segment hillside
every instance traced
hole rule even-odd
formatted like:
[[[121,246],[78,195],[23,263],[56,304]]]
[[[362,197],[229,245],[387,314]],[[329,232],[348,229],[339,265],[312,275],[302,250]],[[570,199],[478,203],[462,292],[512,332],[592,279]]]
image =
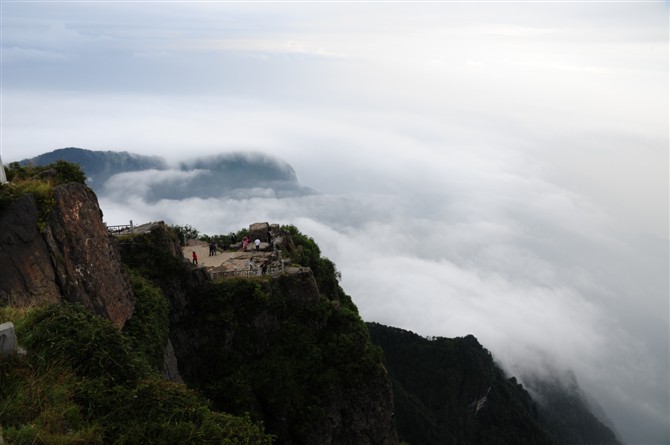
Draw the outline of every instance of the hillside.
[[[256,420],[262,420],[268,431],[275,435],[278,443],[397,444],[392,417],[392,387],[381,362],[380,351],[372,346],[366,328],[350,298],[338,288],[333,292],[328,283],[335,275],[315,274],[311,267],[295,268],[282,274],[208,281],[205,270],[184,263],[176,235],[164,225],[157,225],[150,233],[121,239],[124,262],[159,286],[170,302],[170,340],[182,379],[190,386],[198,389],[212,402],[215,409],[238,415],[248,413]],[[317,247],[307,237],[292,238],[290,230],[284,230],[282,248],[295,258],[302,252]],[[313,261],[324,264],[333,264],[319,257],[309,257]],[[318,271],[319,264],[311,264]]]
[[[210,281],[204,270],[184,261],[176,233],[160,222],[145,233],[114,239],[105,232],[95,196],[82,182],[66,183],[57,179],[63,163],[55,168],[11,170],[10,182],[0,189],[1,258],[9,263],[0,270],[1,320],[15,323],[19,343],[27,349],[27,355],[10,355],[0,367],[0,417],[5,443],[229,443],[398,444],[392,417],[392,389],[378,349],[373,346],[354,305],[338,286],[334,288],[335,275],[330,262],[320,257],[315,243],[292,228],[285,229],[283,247],[296,261],[302,258],[319,272],[315,275],[310,267],[295,267],[296,273]],[[35,392],[45,394],[45,399],[34,399]]]
[[[373,343],[381,347],[384,353],[384,363],[393,381],[397,428],[401,439],[413,445],[446,444],[522,444],[620,445],[614,433],[593,415],[574,377],[566,385],[562,379],[531,376],[524,377],[535,398],[513,377],[506,376],[494,361],[490,353],[472,336],[457,338],[424,338],[412,332],[375,323],[367,323]]]
[[[542,429],[535,404],[514,378],[507,378],[495,364],[489,352],[481,346],[473,336],[452,339],[444,338],[426,339],[411,332],[374,323],[367,324],[372,340],[384,350],[384,361],[393,381],[399,433],[402,439],[414,445],[443,444],[536,444],[548,445],[556,443]]]
[[[144,156],[127,152],[99,151],[70,147],[56,150],[33,158],[20,161],[21,165],[45,166],[58,160],[62,160],[80,165],[87,177],[87,184],[100,196],[111,194],[125,197],[140,194],[147,202],[155,202],[164,199],[182,199],[192,197],[204,198],[230,196],[240,196],[271,193],[277,196],[299,196],[315,192],[299,184],[295,171],[289,164],[279,159],[259,153],[246,153],[236,152],[201,158],[190,159],[172,167],[162,158],[157,156]]]

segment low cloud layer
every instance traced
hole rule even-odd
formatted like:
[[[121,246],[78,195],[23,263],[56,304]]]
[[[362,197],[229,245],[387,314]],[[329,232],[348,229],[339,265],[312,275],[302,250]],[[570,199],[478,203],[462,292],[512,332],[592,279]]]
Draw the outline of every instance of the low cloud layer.
[[[431,167],[422,166],[423,176],[410,174],[412,163],[402,164],[405,175],[393,182],[393,193],[320,194],[277,200],[270,190],[249,190],[233,197],[146,202],[137,186],[135,195],[107,195],[100,198],[107,222],[114,224],[133,218],[143,220],[163,219],[173,224],[189,224],[208,234],[226,233],[257,221],[295,224],[319,243],[324,254],[335,261],[343,276],[342,287],[352,296],[364,319],[408,329],[429,336],[461,336],[474,333],[510,373],[517,375],[572,370],[588,392],[595,396],[627,437],[662,437],[666,433],[668,356],[667,243],[659,239],[637,237],[582,196],[555,185],[539,176],[529,177],[530,167],[518,158],[517,163],[486,161],[473,170],[463,163],[477,161],[463,157],[459,166],[437,175]],[[367,180],[374,181],[378,173],[369,170]]]

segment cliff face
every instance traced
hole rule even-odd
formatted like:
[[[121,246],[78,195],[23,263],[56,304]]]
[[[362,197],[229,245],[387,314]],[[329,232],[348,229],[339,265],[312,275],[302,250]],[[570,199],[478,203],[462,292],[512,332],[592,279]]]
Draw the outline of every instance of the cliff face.
[[[8,206],[0,215],[0,297],[3,303],[18,306],[57,302],[61,299],[79,303],[93,312],[110,320],[114,325],[121,327],[132,313],[134,298],[128,278],[121,265],[118,249],[107,233],[96,196],[82,184],[72,183],[53,187],[53,196],[48,209],[39,209],[35,199],[29,195],[24,196]]]
[[[170,301],[170,338],[181,376],[188,385],[199,389],[213,404],[216,409],[236,415],[248,413],[256,420],[262,420],[268,432],[277,437],[276,444],[398,444],[398,439],[393,420],[393,399],[391,382],[381,362],[380,351],[371,344],[366,327],[353,306],[324,295],[310,269],[305,267],[294,273],[280,276],[232,279],[216,282],[207,281],[201,271],[184,262],[181,253],[171,253],[174,241],[160,225],[150,233],[121,242],[124,261],[157,283]]]
[[[397,440],[392,417],[393,401],[391,382],[381,363],[379,352],[372,347],[365,327],[356,314],[344,307],[321,296],[311,270],[302,272],[258,282],[243,280],[210,284],[192,295],[179,323],[174,326],[173,340],[184,379],[202,390],[222,410],[234,413],[252,412],[263,420],[270,432],[278,436],[278,444],[396,444]]]
[[[9,205],[0,215],[0,305],[17,306],[29,306],[41,303],[54,303],[60,300],[61,293],[57,283],[48,248],[44,239],[38,228],[38,211],[36,201],[32,195],[25,195]]]

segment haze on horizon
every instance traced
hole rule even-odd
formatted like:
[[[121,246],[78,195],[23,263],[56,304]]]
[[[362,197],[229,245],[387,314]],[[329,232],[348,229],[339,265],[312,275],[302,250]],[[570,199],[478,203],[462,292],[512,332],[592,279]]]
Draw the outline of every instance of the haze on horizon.
[[[67,146],[164,156],[171,163],[232,151],[261,151],[291,164],[301,183],[321,194],[280,199],[263,190],[245,196],[148,202],[136,180],[118,181],[117,193],[99,197],[107,222],[162,220],[176,224],[189,224],[208,234],[226,233],[257,221],[292,223],[314,238],[343,274],[342,286],[359,308],[363,318],[433,336],[475,335],[510,372],[570,372],[600,402],[627,444],[670,444],[668,294],[668,14],[667,2],[333,3],[226,3],[2,2],[2,126],[0,153],[5,164]],[[148,173],[137,179],[147,183],[160,180]]]

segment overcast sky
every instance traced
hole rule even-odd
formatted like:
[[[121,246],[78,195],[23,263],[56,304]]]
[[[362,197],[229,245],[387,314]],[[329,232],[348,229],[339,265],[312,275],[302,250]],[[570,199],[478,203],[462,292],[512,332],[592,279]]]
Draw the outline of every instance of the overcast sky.
[[[364,319],[401,327],[426,335],[459,336],[473,333],[511,373],[550,369],[573,370],[580,382],[603,406],[626,442],[633,444],[669,444],[668,243],[668,13],[667,2],[213,3],[2,1],[2,160],[7,163],[67,146],[164,156],[171,163],[201,155],[247,150],[273,155],[293,165],[301,184],[321,192],[311,197],[276,199],[271,194],[149,203],[132,182],[115,181],[123,192],[100,197],[106,220],[111,224],[159,219],[193,226],[208,234],[226,233],[256,221],[293,223],[316,240],[343,273],[342,286],[357,304]]]

